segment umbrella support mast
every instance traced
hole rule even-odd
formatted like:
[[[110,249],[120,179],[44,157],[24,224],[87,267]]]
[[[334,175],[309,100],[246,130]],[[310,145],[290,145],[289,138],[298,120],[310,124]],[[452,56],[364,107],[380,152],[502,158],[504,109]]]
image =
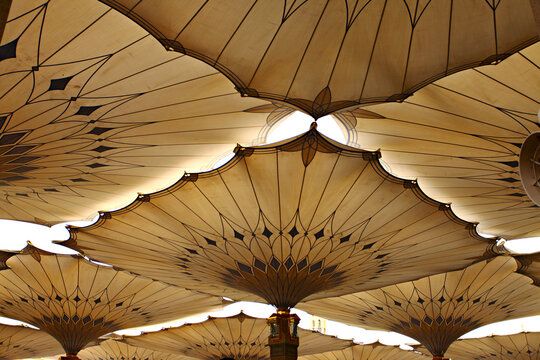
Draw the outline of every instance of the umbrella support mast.
[[[270,328],[270,334],[268,340],[270,351],[270,356],[271,360],[296,360],[298,357],[298,348],[299,344],[298,331],[298,325],[300,318],[295,314],[290,314],[290,309],[283,309],[279,309],[266,320]]]
[[[59,360],[80,360],[76,354],[66,354],[65,356],[61,356]]]

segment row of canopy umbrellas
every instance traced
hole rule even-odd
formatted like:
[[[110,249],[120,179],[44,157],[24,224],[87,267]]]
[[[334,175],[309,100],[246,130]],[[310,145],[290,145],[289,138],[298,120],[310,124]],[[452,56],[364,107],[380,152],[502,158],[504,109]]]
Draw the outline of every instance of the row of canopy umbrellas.
[[[227,358],[250,359],[268,359],[268,354],[264,347],[266,342],[266,320],[239,314],[225,318],[210,318],[202,323],[188,324],[183,326],[135,336],[101,338],[79,353],[79,357],[84,360],[117,359],[145,359],[154,360]],[[303,342],[299,350],[301,359],[314,360],[358,359],[363,360],[399,358],[409,360],[422,360],[427,350],[421,347],[416,347],[416,352],[404,350],[377,342],[369,344],[359,345],[349,341],[301,329]],[[506,357],[516,359],[533,359],[537,357],[540,334],[532,332],[511,335],[459,340],[452,345],[448,352],[452,358],[475,359],[498,359]],[[4,344],[0,353],[3,358],[18,358],[44,356],[60,353],[62,349],[50,336],[40,331],[20,326],[0,325],[0,340]]]
[[[227,301],[161,283],[91,262],[80,256],[53,254],[29,246],[18,254],[6,254],[6,269],[0,271],[0,314],[24,321],[42,329],[35,330],[19,326],[0,326],[0,355],[7,359],[56,355],[64,351],[72,355],[78,354],[81,359],[118,359],[122,358],[151,359],[269,359],[266,319],[252,317],[242,313],[224,318],[210,318],[206,321],[134,336],[102,336],[115,330],[163,321],[180,314],[184,316],[220,308]],[[378,343],[363,345],[299,328],[301,341],[298,353],[302,359],[388,359],[392,358],[421,359],[428,353],[433,353],[450,346],[448,352],[454,359],[503,358],[505,350],[509,359],[535,359],[538,355],[538,333],[453,341],[460,335],[484,324],[514,317],[526,316],[537,312],[540,291],[527,276],[515,272],[520,260],[503,255],[488,261],[483,261],[462,270],[432,276],[414,281],[341,297],[299,303],[300,308],[352,324],[400,332],[421,342],[418,353]]]
[[[30,323],[53,336],[71,359],[108,332],[212,310],[226,303],[221,296],[237,300],[263,301],[277,307],[276,318],[295,323],[289,311],[293,306],[346,323],[400,332],[416,339],[436,358],[441,358],[459,336],[484,324],[539,313],[539,255],[511,256],[498,244],[499,236],[508,239],[540,235],[534,179],[520,178],[520,147],[538,128],[540,46],[535,9],[529,1],[317,1],[244,1],[231,4],[225,0],[159,2],[46,0],[10,3],[0,45],[0,218],[51,224],[91,217],[98,208],[107,209],[92,226],[71,229],[65,245],[108,267],[82,258],[50,254],[30,246],[19,253],[3,252],[4,269],[0,271],[0,315]],[[317,118],[331,113],[347,135],[347,146],[318,133],[315,122],[307,133],[276,144],[264,144],[270,130],[297,108]],[[234,148],[234,158],[214,170],[200,170]],[[527,140],[532,150],[521,162],[536,171],[536,143]],[[357,358],[366,347],[347,347],[337,358]],[[290,340],[270,345],[272,359],[280,350]],[[128,348],[109,338],[110,349]],[[240,313],[242,324],[254,320]],[[476,228],[497,236],[481,236]],[[129,205],[135,191],[143,191]],[[186,350],[184,355],[205,358]],[[296,357],[296,347],[285,358]],[[133,347],[137,340],[122,339]]]

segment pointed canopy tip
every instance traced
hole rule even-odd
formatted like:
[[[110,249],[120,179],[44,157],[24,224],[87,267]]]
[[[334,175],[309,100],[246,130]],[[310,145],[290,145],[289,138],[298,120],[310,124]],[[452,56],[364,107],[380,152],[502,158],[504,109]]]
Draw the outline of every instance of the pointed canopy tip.
[[[537,270],[540,268],[540,252],[536,253],[516,256],[512,256],[517,263],[518,268],[517,271],[519,273],[530,278],[534,286],[540,287],[540,271]]]

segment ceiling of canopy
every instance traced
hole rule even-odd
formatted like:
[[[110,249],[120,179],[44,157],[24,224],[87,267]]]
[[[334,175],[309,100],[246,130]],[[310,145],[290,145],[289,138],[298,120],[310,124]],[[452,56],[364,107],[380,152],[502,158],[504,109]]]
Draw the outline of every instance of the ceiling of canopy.
[[[169,353],[179,354],[198,359],[211,360],[217,360],[226,358],[239,359],[270,360],[270,350],[267,344],[268,340],[268,327],[266,319],[249,316],[243,313],[227,317],[210,317],[205,322],[189,324],[178,327],[164,329],[156,332],[143,333],[139,336],[126,336],[122,340],[132,345],[161,351]],[[301,340],[298,350],[299,356],[344,349],[355,344],[350,340],[345,340],[308,330],[298,329],[298,334]]]
[[[194,359],[181,355],[161,352],[145,348],[132,346],[122,342],[110,339],[104,341],[100,341],[98,345],[86,348],[78,353],[78,357],[82,360],[192,360]]]
[[[474,224],[465,222],[455,216],[449,206],[432,200],[423,194],[414,181],[405,181],[388,174],[378,162],[379,154],[348,147],[324,137],[313,128],[306,133],[280,143],[257,147],[238,148],[234,157],[226,164],[210,172],[187,174],[174,185],[158,193],[143,195],[126,207],[117,211],[103,213],[99,221],[88,227],[70,228],[71,238],[64,244],[94,259],[158,280],[239,300],[265,301],[279,307],[291,307],[304,297],[318,298],[360,291],[419,278],[431,274],[462,268],[487,256],[494,240],[481,237],[476,233]]]
[[[370,344],[358,345],[341,350],[331,351],[323,353],[309,355],[303,356],[299,356],[299,360],[392,360],[396,359],[405,360],[427,360],[425,356],[412,351],[403,350],[396,346],[385,345],[385,344],[379,342]]]
[[[241,97],[227,78],[203,62],[178,53],[165,51],[153,37],[126,17],[95,0],[43,0],[39,1],[13,1],[0,47],[0,218],[28,221],[47,224],[92,218],[98,210],[109,210],[123,206],[136,196],[136,191],[155,191],[169,185],[185,171],[200,170],[225,152],[231,152],[238,141],[250,145],[268,119],[282,116],[277,107],[259,99]]]
[[[534,286],[529,277],[516,273],[519,265],[511,256],[502,256],[489,260],[480,262],[462,270],[430,276],[416,281],[398,284],[374,290],[338,297],[300,303],[297,307],[316,315],[358,326],[398,332],[415,339],[423,345],[434,355],[442,356],[450,344],[464,334],[480,326],[509,319],[540,314],[540,287]]]
[[[13,359],[36,358],[57,355],[63,353],[62,347],[55,339],[45,332],[21,326],[12,326],[0,324],[0,359],[10,360]]]
[[[447,352],[447,357],[454,359],[465,360],[535,360],[540,358],[540,333],[536,332],[521,333],[510,335],[496,336],[492,336],[480,338],[458,340],[451,345]],[[421,346],[418,351],[425,351]]]
[[[316,117],[347,107],[366,103],[402,100],[426,84],[451,73],[482,64],[491,64],[538,40],[538,31],[529,0],[492,0],[452,1],[404,0],[400,1],[370,0],[325,1],[269,0],[262,1],[192,0],[173,1],[145,0],[101,0],[125,14],[147,30],[167,48],[201,59],[225,74],[243,95],[284,101]]]
[[[75,354],[90,342],[107,333],[117,330],[169,321],[182,317],[219,309],[224,303],[222,299],[192,292],[125,272],[118,271],[110,267],[97,265],[79,256],[52,254],[29,246],[19,253],[11,253],[4,269],[0,271],[0,315],[32,324],[55,338],[68,354]]]
[[[529,134],[540,131],[538,114],[540,107],[540,43],[524,49],[495,66],[484,66],[451,75],[421,89],[401,104],[393,103],[372,105],[359,110],[342,112],[336,115],[357,137],[353,140],[363,148],[381,150],[383,159],[390,167],[394,175],[417,179],[422,190],[439,201],[450,202],[457,215],[469,221],[479,221],[479,231],[504,237],[508,239],[531,236],[540,236],[540,208],[532,202],[526,194],[520,181],[518,165],[521,144]]]

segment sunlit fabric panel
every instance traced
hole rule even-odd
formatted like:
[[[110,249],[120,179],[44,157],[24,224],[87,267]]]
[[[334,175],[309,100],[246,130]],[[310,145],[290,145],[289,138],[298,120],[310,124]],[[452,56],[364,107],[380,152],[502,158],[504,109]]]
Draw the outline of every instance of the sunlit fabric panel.
[[[21,326],[13,326],[0,324],[0,358],[8,360],[14,359],[33,358],[52,356],[63,353],[62,347],[55,339],[45,332]]]
[[[71,238],[64,244],[84,253],[91,258],[152,278],[213,294],[226,296],[236,300],[263,300],[278,307],[291,307],[304,298],[319,298],[366,290],[464,267],[489,255],[493,241],[476,234],[475,224],[465,222],[456,217],[448,204],[439,203],[424,195],[415,182],[402,180],[387,173],[378,161],[379,154],[351,148],[326,138],[313,128],[309,132],[281,143],[258,147],[238,148],[234,157],[226,164],[210,172],[187,174],[173,186],[160,192],[140,196],[133,203],[118,211],[102,213],[101,219],[89,227],[71,228]]]
[[[156,351],[144,348],[132,346],[122,342],[110,339],[110,340],[101,341],[97,346],[88,347],[78,353],[78,357],[82,360],[193,360],[186,356],[178,355]]]
[[[179,354],[198,359],[214,359],[218,360],[224,358],[270,360],[270,350],[267,344],[269,333],[269,328],[265,319],[252,317],[242,313],[233,316],[225,317],[211,317],[203,322],[183,325],[179,327],[168,328],[155,332],[144,333],[139,336],[124,336],[123,341],[131,345],[170,353]],[[298,329],[298,334],[301,340],[298,350],[299,356],[339,350],[355,345],[351,340],[344,340],[313,331]]]
[[[538,220],[540,209],[527,195],[522,185],[519,170],[520,149],[525,139],[532,133],[540,131],[538,112],[540,108],[540,45],[536,44],[520,51],[495,66],[482,66],[449,76],[423,88],[402,103],[380,104],[340,113],[335,116],[349,125],[350,131],[358,137],[354,141],[363,148],[381,150],[383,160],[389,167],[394,175],[418,180],[420,186],[429,195],[440,201],[450,202],[457,215],[467,220],[479,222],[479,231],[504,237],[508,239],[540,235],[540,226]]]
[[[464,339],[456,341],[448,348],[447,356],[453,359],[466,360],[536,360],[540,358],[540,333],[536,332],[526,332],[510,335],[496,335],[488,337],[471,339]]]
[[[156,191],[168,186],[186,170],[197,171],[205,169],[221,156],[231,152],[238,142],[249,144],[255,141],[272,110],[261,111],[272,104],[252,98],[242,98],[229,80],[216,70],[200,61],[178,53],[168,52],[147,32],[122,15],[96,0],[41,0],[37,1],[13,1],[0,47],[0,218],[21,220],[46,224],[91,218],[100,210],[116,209],[134,200],[137,191]]]
[[[329,319],[363,327],[397,332],[416,339],[433,355],[443,356],[448,347],[462,335],[474,329],[487,324],[514,318],[536,315],[540,315],[540,288],[534,285],[529,277],[516,273],[519,264],[512,258],[505,255],[475,264],[463,270],[434,275],[414,281],[390,286],[379,289],[338,297],[312,301],[299,304],[298,308]]]
[[[232,2],[225,0],[142,1],[120,0],[101,0],[126,15],[148,31],[168,49],[187,54],[206,62],[225,74],[243,95],[284,101],[316,117],[347,107],[365,103],[402,100],[423,86],[448,74],[478,65],[495,63],[522,48],[538,40],[538,31],[529,0],[473,1],[380,0],[308,1],[284,0],[245,0]]]
[[[117,270],[110,267],[97,265],[79,256],[61,255],[44,252],[29,245],[20,254],[15,254],[7,260],[8,268],[0,271],[0,315],[32,324],[55,338],[63,347],[67,354],[75,354],[90,342],[107,333],[117,330],[169,321],[183,317],[218,309],[224,304],[222,299],[193,292]]]

